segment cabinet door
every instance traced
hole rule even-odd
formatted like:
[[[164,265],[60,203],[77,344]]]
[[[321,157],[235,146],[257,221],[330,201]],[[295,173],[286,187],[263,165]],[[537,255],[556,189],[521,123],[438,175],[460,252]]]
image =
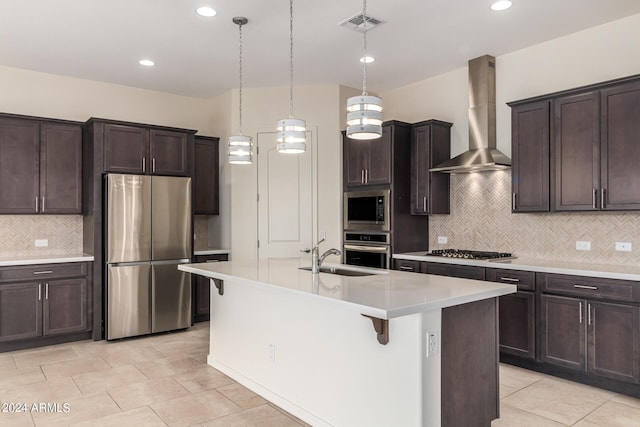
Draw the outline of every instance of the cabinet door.
[[[601,132],[601,194],[602,209],[615,210],[623,210],[640,209],[640,157],[640,82],[634,82],[601,91],[601,109],[602,113]]]
[[[383,126],[383,132],[381,138],[368,141],[369,147],[369,164],[365,174],[366,184],[370,185],[391,184],[391,150],[393,134],[393,127],[392,126]]]
[[[199,215],[215,215],[219,214],[219,152],[217,139],[201,138],[196,137],[194,144],[193,196],[194,214]]]
[[[584,211],[599,209],[600,166],[599,101],[599,92],[590,92],[584,94],[568,96],[559,98],[554,101],[554,120],[555,186],[555,211]]]
[[[208,278],[198,275],[194,275],[194,299],[193,304],[194,308],[193,319],[194,322],[204,321],[208,321],[210,317],[210,290],[211,286],[210,281]],[[217,262],[228,261],[228,254],[216,254],[214,255],[204,255],[196,257],[195,262]]]
[[[549,100],[513,107],[512,114],[512,212],[548,212],[550,208],[550,171],[549,160],[550,156],[549,111]]]
[[[0,213],[38,213],[39,182],[39,123],[26,120],[0,119]]]
[[[147,164],[148,154],[148,137],[146,129],[137,127],[123,125],[109,124],[104,124],[104,169],[106,172],[129,173],[147,173],[152,166]]]
[[[40,128],[40,195],[41,199],[40,210],[43,213],[57,214],[62,213],[81,213],[82,193],[81,189],[82,177],[82,134],[80,126],[43,123]]]
[[[535,359],[535,294],[532,292],[518,292],[515,294],[506,295],[499,298],[499,335],[500,351],[530,359]]]
[[[429,192],[430,182],[430,147],[431,143],[430,136],[430,126],[422,126],[412,129],[411,166],[411,214],[426,215],[429,211],[429,206],[431,201]]]
[[[189,176],[187,148],[188,135],[180,132],[152,129],[150,135],[151,173],[161,175]]]
[[[345,136],[343,136],[344,146],[344,168],[345,186],[357,186],[364,185],[365,181],[365,171],[369,162],[369,141],[352,139]]]
[[[586,303],[582,300],[571,298],[547,295],[542,295],[540,308],[542,333],[541,340],[541,358],[543,362],[580,370],[585,370],[586,348],[586,322],[584,318]]]
[[[587,310],[588,336],[588,357],[587,370],[598,375],[622,381],[640,383],[640,308],[632,306],[594,302],[588,302]]]
[[[24,284],[6,285],[0,285],[0,342],[21,339],[37,337],[42,335],[42,286],[38,283],[22,283]]]
[[[52,280],[44,283],[43,324],[43,336],[79,332],[89,330],[88,321],[87,305],[88,297],[88,287],[86,278],[74,278],[76,279],[58,280]]]

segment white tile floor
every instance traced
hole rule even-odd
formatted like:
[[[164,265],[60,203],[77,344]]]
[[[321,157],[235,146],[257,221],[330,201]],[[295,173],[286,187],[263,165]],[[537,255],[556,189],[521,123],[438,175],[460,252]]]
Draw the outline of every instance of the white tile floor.
[[[42,348],[0,354],[0,401],[4,403],[25,403],[30,410],[33,403],[59,404],[59,412],[51,412],[55,407],[51,406],[46,410],[8,413],[0,411],[0,426],[127,426],[290,427],[307,425],[205,364],[208,345],[208,322],[198,324],[186,331],[106,343],[86,341]],[[640,400],[521,369],[503,365],[500,372],[501,411],[502,418],[493,422],[492,427],[597,426],[640,426]],[[70,405],[67,413],[64,409],[63,403]]]

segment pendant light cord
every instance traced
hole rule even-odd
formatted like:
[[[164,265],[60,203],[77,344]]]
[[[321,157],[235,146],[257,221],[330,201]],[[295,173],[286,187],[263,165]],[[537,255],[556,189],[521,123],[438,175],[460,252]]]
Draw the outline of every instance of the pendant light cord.
[[[363,0],[362,18],[364,23],[363,44],[363,54],[364,52],[363,61],[363,95],[366,96],[367,94],[367,88],[366,84],[367,78],[367,44],[368,18],[366,14],[366,8],[367,0]]]
[[[289,118],[293,118],[293,69],[294,71],[293,62],[293,0],[290,0],[290,105]]]
[[[243,72],[242,49],[243,44],[242,41],[242,30],[243,24],[238,24],[239,30],[239,134],[243,135],[242,129],[243,121],[242,109],[243,87]]]

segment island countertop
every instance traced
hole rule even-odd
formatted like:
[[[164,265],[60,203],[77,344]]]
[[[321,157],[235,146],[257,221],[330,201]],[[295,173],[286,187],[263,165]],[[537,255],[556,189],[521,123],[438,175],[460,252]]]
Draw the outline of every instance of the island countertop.
[[[411,273],[399,271],[362,268],[348,265],[328,264],[322,265],[375,273],[367,276],[344,276],[328,273],[313,274],[309,271],[298,269],[310,265],[309,260],[297,258],[271,258],[257,261],[235,261],[216,263],[181,264],[178,268],[182,271],[231,282],[224,286],[233,286],[233,282],[255,287],[266,288],[276,291],[292,293],[326,303],[337,305],[355,312],[382,319],[389,319],[501,296],[516,292],[516,286],[475,280]]]

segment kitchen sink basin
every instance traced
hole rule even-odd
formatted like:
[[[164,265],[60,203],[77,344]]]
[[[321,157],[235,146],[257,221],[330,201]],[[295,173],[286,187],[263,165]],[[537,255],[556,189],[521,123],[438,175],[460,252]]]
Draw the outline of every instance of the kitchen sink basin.
[[[366,272],[366,271],[353,270],[330,266],[321,266],[319,270],[321,273],[325,273],[334,274],[345,276],[365,276],[374,275],[375,273]],[[313,269],[310,267],[298,267],[302,270],[310,271]]]

